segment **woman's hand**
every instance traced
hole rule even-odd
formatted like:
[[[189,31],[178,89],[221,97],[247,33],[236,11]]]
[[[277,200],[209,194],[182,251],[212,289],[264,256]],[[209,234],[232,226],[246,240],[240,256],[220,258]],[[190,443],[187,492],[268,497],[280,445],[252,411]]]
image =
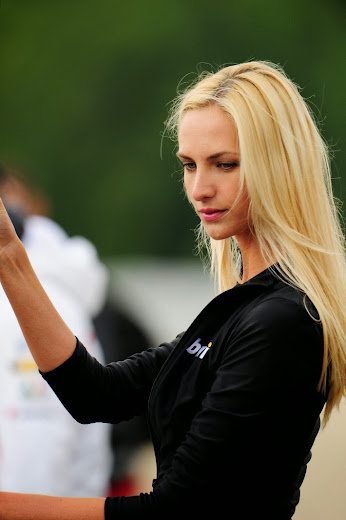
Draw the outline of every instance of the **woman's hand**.
[[[104,520],[104,498],[76,498],[58,497],[42,495],[15,493],[5,492],[0,492],[0,520]]]

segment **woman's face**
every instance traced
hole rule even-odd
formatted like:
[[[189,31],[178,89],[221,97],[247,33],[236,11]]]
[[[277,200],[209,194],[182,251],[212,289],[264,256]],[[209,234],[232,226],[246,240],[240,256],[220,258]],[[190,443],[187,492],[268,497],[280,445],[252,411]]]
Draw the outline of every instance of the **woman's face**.
[[[237,129],[232,119],[216,103],[204,108],[188,110],[183,116],[178,133],[179,149],[177,155],[184,167],[184,183],[188,197],[209,236],[216,240],[224,239],[235,236],[241,248],[241,242],[248,244],[252,236],[248,220],[249,199],[246,187],[241,190],[240,171],[240,156]]]

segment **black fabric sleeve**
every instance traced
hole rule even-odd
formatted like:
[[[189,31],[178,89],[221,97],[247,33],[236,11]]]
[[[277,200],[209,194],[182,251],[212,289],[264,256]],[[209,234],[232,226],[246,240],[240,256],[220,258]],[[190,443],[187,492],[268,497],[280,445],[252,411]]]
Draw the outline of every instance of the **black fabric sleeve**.
[[[41,374],[51,387],[70,414],[80,423],[104,422],[113,424],[129,419],[146,411],[148,398],[154,379],[168,356],[180,339],[180,335],[170,343],[165,343],[156,348],[152,348],[131,356],[125,360],[103,365],[90,355],[78,339],[75,351],[69,359],[52,371]]]
[[[280,474],[280,457],[285,460],[283,467],[287,469],[292,453],[295,458],[292,462],[292,472],[296,471],[308,449],[308,432],[312,433],[320,403],[316,403],[316,390],[322,359],[322,343],[320,326],[312,321],[305,310],[293,303],[278,299],[262,303],[247,314],[240,325],[230,334],[228,346],[225,350],[209,392],[205,395],[200,409],[194,417],[189,430],[175,451],[170,467],[151,492],[134,497],[113,497],[106,500],[105,510],[106,520],[125,518],[129,515],[140,518],[142,514],[165,515],[170,512],[178,513],[182,506],[193,513],[195,506],[207,507],[207,497],[213,495],[215,505],[219,505],[221,500],[228,500],[230,515],[238,493],[245,497],[247,485],[258,493],[258,500],[275,501],[280,487],[283,479],[293,476]],[[300,438],[304,439],[303,445],[296,445]],[[299,431],[297,439],[293,437],[297,427]],[[263,498],[263,489],[267,495]]]

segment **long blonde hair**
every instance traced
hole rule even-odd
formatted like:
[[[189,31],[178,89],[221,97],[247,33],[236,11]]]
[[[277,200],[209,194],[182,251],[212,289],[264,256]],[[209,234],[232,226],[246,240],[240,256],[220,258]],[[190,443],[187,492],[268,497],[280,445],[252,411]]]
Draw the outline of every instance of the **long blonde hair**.
[[[319,387],[321,391],[329,390],[323,421],[326,424],[334,407],[338,405],[346,390],[346,342],[345,291],[346,273],[345,242],[337,204],[333,196],[328,148],[321,136],[311,111],[294,84],[280,67],[268,62],[256,61],[225,67],[214,73],[205,73],[173,102],[170,115],[166,122],[166,127],[176,140],[181,119],[187,110],[205,107],[215,102],[232,117],[237,126],[241,156],[241,172],[250,196],[250,218],[263,256],[269,265],[277,263],[282,278],[289,284],[304,292],[315,305],[323,328],[324,342],[324,356]],[[210,239],[200,226],[199,240],[205,244],[209,253],[212,271],[218,282],[220,292],[233,287],[240,277],[240,254],[235,238],[217,241]]]

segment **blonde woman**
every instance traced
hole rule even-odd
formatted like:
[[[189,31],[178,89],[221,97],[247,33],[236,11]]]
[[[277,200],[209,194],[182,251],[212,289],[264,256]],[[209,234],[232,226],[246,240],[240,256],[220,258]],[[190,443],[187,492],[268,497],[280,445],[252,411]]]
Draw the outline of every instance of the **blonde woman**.
[[[68,410],[79,422],[117,422],[147,411],[157,460],[157,476],[151,493],[130,497],[80,499],[1,493],[0,520],[107,519],[133,518],[224,513],[235,519],[290,520],[294,514],[314,439],[320,426],[320,416],[326,422],[344,394],[346,382],[345,271],[344,242],[332,194],[327,150],[311,115],[296,87],[277,66],[262,61],[230,66],[202,77],[176,100],[166,126],[178,139],[177,157],[182,161],[186,194],[201,221],[200,238],[210,253],[212,269],[218,280],[221,293],[202,310],[190,327],[173,341],[104,367],[90,357],[50,304],[5,213],[1,207],[0,252],[0,278],[40,371]]]

